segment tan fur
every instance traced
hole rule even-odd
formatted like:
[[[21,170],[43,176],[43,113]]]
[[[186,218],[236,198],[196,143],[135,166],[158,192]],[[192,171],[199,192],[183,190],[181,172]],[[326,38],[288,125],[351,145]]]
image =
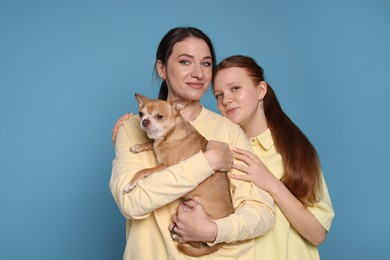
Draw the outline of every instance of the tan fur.
[[[139,180],[148,176],[157,171],[178,163],[199,152],[200,150],[205,151],[208,141],[187,121],[180,114],[180,110],[186,106],[189,102],[170,102],[159,100],[149,100],[145,97],[135,93],[141,115],[141,126],[147,133],[149,138],[153,139],[153,143],[141,144],[137,144],[129,149],[135,153],[153,148],[160,164],[156,167],[145,169],[138,172],[130,182],[128,191],[133,190]],[[208,215],[212,219],[217,219],[228,216],[234,212],[230,190],[230,186],[229,179],[226,173],[216,172],[200,184],[192,191],[183,197],[184,200],[192,199],[203,206]],[[191,256],[200,256],[212,253],[221,248],[224,244],[218,244],[214,246],[210,247],[206,244],[201,242],[190,242],[191,246],[178,245],[179,249],[184,253]],[[159,128],[161,131],[152,132]]]

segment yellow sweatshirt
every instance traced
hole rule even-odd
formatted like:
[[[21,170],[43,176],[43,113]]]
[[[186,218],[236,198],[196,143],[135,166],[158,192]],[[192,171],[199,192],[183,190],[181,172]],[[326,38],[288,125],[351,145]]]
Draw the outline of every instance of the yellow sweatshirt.
[[[276,204],[275,205],[276,221],[274,227],[267,234],[256,239],[256,260],[264,259],[265,260],[320,260],[318,248],[302,237],[293,227]],[[252,150],[275,176],[280,179],[284,173],[283,161],[281,155],[276,151],[270,130],[268,130],[256,137],[251,138]],[[329,194],[325,180],[322,175],[322,183],[320,192],[322,196],[319,201],[307,207],[328,232],[330,228],[334,217],[334,212]]]
[[[202,151],[178,164],[161,171],[155,173],[140,181],[134,190],[128,193],[123,193],[124,188],[138,171],[144,168],[156,166],[157,162],[153,151],[147,151],[136,154],[129,152],[129,148],[134,144],[147,142],[148,138],[144,132],[139,126],[139,116],[133,116],[119,129],[115,148],[116,155],[114,159],[110,184],[110,189],[119,209],[126,219],[126,248],[122,259],[133,260],[195,259],[185,255],[178,251],[176,242],[172,240],[168,227],[171,222],[171,215],[175,213],[181,197],[192,190],[205,179],[213,173]],[[223,248],[212,254],[197,259],[254,259],[255,237],[262,235],[272,228],[275,221],[273,200],[270,195],[251,183],[231,179],[231,187],[233,203],[236,210],[234,214],[214,221],[219,229],[215,243],[226,242]],[[206,139],[226,142],[232,147],[238,147],[249,150],[251,149],[250,144],[240,127],[234,124],[227,119],[203,107],[200,115],[191,123]]]

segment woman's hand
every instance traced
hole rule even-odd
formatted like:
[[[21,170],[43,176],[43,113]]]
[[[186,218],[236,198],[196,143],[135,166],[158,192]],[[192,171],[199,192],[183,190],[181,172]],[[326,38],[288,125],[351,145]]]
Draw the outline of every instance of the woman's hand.
[[[230,169],[233,163],[233,155],[228,144],[223,142],[216,141],[210,140],[207,145],[205,153],[204,153],[207,160],[209,164],[214,171],[228,172]]]
[[[112,141],[115,146],[116,138],[118,131],[119,127],[123,125],[123,120],[125,120],[129,118],[129,117],[133,115],[133,113],[130,113],[126,114],[119,118],[115,124],[115,125],[112,131]]]
[[[260,188],[268,192],[272,195],[273,192],[281,183],[270,171],[261,161],[257,156],[253,154],[249,151],[237,148],[233,148],[233,157],[238,160],[242,161],[247,165],[237,164],[233,164],[232,167],[233,168],[246,173],[246,175],[230,175],[231,178],[239,180],[252,182]]]
[[[211,242],[215,240],[217,235],[217,227],[216,223],[209,219],[205,211],[201,205],[192,200],[189,200],[180,205],[177,210],[177,214],[172,215],[173,224],[169,225],[168,229],[172,232],[177,234],[177,240],[179,244],[185,243],[190,241],[194,241]]]

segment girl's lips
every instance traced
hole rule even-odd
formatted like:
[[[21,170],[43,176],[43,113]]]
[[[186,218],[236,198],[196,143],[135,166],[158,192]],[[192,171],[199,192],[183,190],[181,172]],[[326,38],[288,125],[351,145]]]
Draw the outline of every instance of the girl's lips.
[[[224,112],[228,115],[229,115],[233,114],[236,110],[238,108],[231,108],[227,110]]]

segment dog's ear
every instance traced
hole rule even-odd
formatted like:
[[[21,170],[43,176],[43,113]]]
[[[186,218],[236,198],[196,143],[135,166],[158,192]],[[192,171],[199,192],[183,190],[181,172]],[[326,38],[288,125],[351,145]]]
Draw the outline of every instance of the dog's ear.
[[[174,115],[178,115],[181,110],[185,108],[189,105],[190,101],[178,100],[180,101],[174,101],[172,102],[172,106],[174,114]]]
[[[139,110],[140,109],[144,106],[143,105],[148,101],[148,98],[144,96],[137,93],[135,93],[135,97],[138,103]]]

